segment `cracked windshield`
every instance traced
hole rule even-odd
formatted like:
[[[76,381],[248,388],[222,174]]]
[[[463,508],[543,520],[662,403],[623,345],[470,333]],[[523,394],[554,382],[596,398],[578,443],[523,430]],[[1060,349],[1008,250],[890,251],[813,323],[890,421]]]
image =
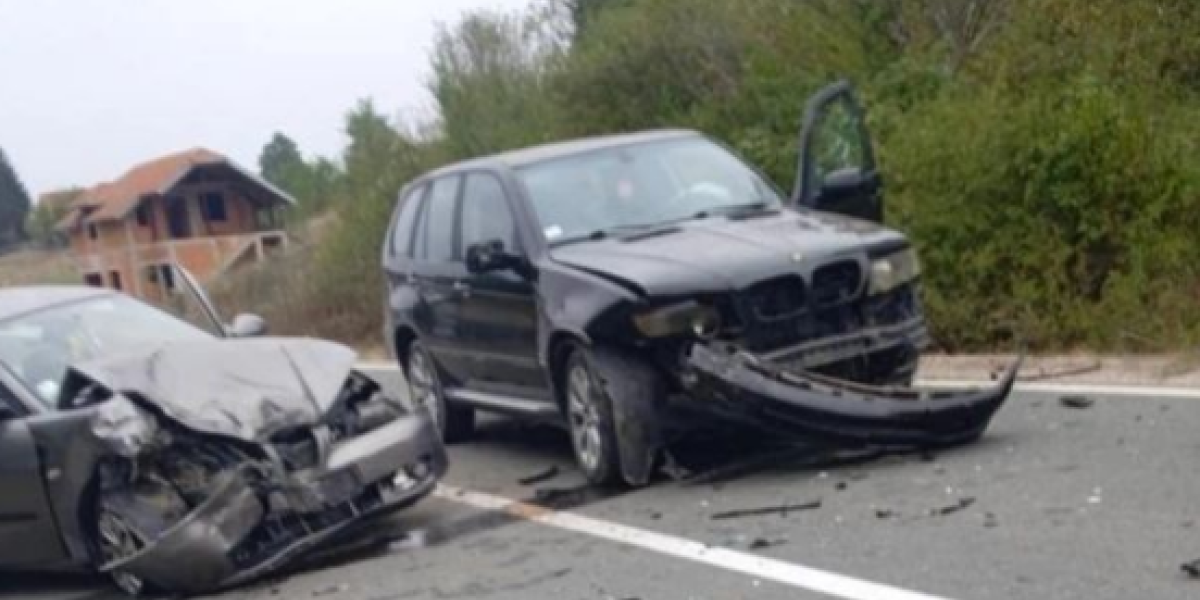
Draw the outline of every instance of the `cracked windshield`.
[[[0,211],[0,599],[91,600],[142,598],[389,600],[793,600],[1190,600],[1200,595],[1200,482],[1200,351],[1200,4],[1192,0],[260,0],[0,0]]]

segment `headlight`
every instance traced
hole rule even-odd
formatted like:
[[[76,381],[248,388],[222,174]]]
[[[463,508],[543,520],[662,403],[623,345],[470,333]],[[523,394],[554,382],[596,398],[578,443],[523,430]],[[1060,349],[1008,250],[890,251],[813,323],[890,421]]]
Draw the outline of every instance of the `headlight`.
[[[917,279],[921,274],[919,262],[915,251],[910,248],[873,261],[871,266],[870,295],[876,295],[886,293],[900,286]]]
[[[97,412],[91,417],[91,431],[95,438],[117,455],[127,458],[133,458],[145,447],[152,443],[158,432],[158,425],[153,415],[140,409],[125,397],[117,396],[97,407]]]
[[[705,339],[715,336],[719,330],[721,324],[719,315],[714,308],[701,305],[693,301],[690,301],[654,309],[637,314],[633,318],[633,322],[640,333],[651,338],[658,338],[689,333]]]

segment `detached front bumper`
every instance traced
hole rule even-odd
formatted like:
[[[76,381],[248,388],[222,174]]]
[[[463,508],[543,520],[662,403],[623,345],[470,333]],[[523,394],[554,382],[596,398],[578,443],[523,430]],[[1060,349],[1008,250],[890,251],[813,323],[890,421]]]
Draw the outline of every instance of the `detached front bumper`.
[[[972,441],[981,435],[1011,392],[1020,363],[1013,364],[991,389],[933,392],[901,387],[874,387],[781,368],[773,362],[729,348],[697,344],[689,352],[684,380],[691,400],[699,408],[781,433],[824,439],[834,443],[900,449],[952,445]]]

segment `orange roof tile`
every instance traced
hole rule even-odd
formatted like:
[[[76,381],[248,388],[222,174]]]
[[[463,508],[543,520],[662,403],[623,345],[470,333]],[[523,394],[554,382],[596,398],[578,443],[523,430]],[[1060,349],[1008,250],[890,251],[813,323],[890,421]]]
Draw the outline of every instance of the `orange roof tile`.
[[[202,148],[190,150],[162,157],[135,166],[117,180],[97,185],[90,189],[76,202],[76,206],[96,206],[96,211],[88,216],[88,221],[120,220],[136,207],[144,196],[166,192],[195,166],[228,162],[224,156]]]

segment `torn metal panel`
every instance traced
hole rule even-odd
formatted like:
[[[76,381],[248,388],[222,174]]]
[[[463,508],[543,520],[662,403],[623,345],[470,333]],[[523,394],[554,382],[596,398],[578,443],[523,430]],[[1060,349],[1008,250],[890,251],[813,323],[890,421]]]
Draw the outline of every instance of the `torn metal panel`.
[[[696,344],[689,351],[687,362],[690,395],[699,406],[776,431],[825,439],[841,443],[897,448],[949,445],[971,441],[981,435],[1011,392],[1020,361],[1012,365],[996,385],[990,389],[939,392],[929,392],[906,388],[867,386],[801,372],[790,372],[750,355],[710,345]]]

